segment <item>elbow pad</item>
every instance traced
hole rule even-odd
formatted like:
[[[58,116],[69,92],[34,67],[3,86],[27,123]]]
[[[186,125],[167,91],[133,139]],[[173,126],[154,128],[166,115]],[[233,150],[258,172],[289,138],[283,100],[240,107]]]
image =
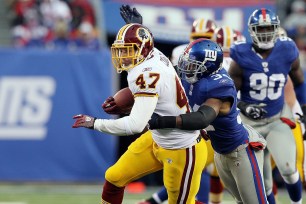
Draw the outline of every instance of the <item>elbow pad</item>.
[[[206,128],[217,116],[217,115],[215,111],[212,107],[206,105],[202,105],[198,110],[198,111],[190,113],[180,115],[182,119],[182,127],[179,129],[188,130],[197,130]]]

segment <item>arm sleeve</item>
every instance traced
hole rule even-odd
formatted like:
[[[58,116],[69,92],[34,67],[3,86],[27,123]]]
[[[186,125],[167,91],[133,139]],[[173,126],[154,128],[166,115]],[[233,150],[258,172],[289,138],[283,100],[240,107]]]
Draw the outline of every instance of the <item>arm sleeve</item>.
[[[182,127],[179,129],[188,130],[197,130],[206,128],[217,116],[216,112],[215,111],[212,107],[206,105],[202,105],[198,110],[198,111],[190,113],[180,115],[182,119]]]
[[[154,96],[156,97],[136,97],[135,100],[133,107],[129,116],[114,120],[112,119],[96,119],[96,120],[94,124],[94,129],[96,130],[114,135],[121,136],[131,135],[139,133],[143,131],[152,115],[156,107],[157,101],[158,101],[158,97]]]

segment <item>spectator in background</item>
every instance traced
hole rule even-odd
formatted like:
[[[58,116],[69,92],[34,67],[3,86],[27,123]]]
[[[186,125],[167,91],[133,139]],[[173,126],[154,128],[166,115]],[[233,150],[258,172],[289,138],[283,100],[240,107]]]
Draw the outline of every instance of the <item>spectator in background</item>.
[[[15,0],[11,5],[13,12],[13,17],[12,26],[16,26],[24,24],[24,16],[27,10],[34,8],[36,5],[36,0]]]
[[[304,71],[306,70],[306,2],[302,0],[296,0],[292,2],[291,9],[291,14],[289,14],[285,20],[283,27],[284,27],[288,34],[288,36],[294,40],[300,52],[300,57],[301,65]]]
[[[71,29],[71,37],[73,38],[77,38],[79,34],[79,28],[83,22],[87,22],[91,24],[94,28],[96,25],[96,21],[94,13],[92,6],[88,1],[89,0],[72,0],[70,4],[72,14]]]
[[[78,31],[78,36],[76,40],[75,40],[77,48],[86,48],[91,50],[95,50],[99,49],[99,42],[97,36],[97,32],[92,25],[92,24],[86,21],[83,21],[79,27]]]
[[[284,25],[285,28],[289,30],[292,29],[294,29],[298,27],[306,27],[306,5],[305,1],[301,0],[296,0],[292,3],[291,8],[291,14],[289,14],[285,20]]]
[[[57,21],[62,21],[68,24],[69,24],[72,18],[71,13],[71,11],[68,5],[68,4],[63,1],[59,0],[42,0],[39,7],[39,12],[41,13],[42,17],[42,22],[44,26],[51,28],[53,28]]]
[[[11,4],[10,4],[13,9],[13,16],[15,16],[12,23],[12,39],[14,47],[46,47],[50,49],[64,49],[86,48],[95,50],[99,49],[99,42],[97,36],[96,21],[93,8],[89,0],[12,0]]]
[[[28,9],[24,11],[23,16],[24,20],[24,23],[19,25],[14,26],[12,30],[13,41],[13,45],[16,47],[44,47],[45,43],[50,39],[51,31],[47,28],[41,25],[39,21],[39,16],[37,10],[34,8],[28,8]]]
[[[77,15],[73,15],[73,20],[71,21],[75,21],[75,26],[79,27],[78,26],[84,21],[87,21],[93,25],[94,26],[96,25],[96,21],[94,11],[92,6],[88,0],[72,0],[70,4],[71,8],[72,12],[73,11],[76,9],[77,9],[76,13],[72,13]]]
[[[57,20],[55,25],[54,26],[53,30],[54,36],[53,40],[49,43],[48,43],[46,47],[49,49],[61,50],[70,49],[75,49],[75,45],[71,39],[69,37],[69,27],[67,23],[65,20]]]

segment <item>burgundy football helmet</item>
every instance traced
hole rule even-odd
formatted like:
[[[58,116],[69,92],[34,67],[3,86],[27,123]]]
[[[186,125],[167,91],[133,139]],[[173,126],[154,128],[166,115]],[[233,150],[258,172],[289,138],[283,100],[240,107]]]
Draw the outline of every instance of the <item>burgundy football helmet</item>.
[[[115,40],[111,47],[112,62],[118,73],[120,73],[125,70],[129,70],[133,68],[144,61],[149,54],[154,48],[153,36],[150,30],[146,27],[140,24],[133,23],[131,24],[127,24],[121,28],[118,32]]]
[[[201,19],[196,19],[193,23],[190,36],[190,41],[192,41],[196,39],[201,38],[212,39],[214,32],[214,31],[217,27],[216,23],[213,21],[209,19],[199,18]]]

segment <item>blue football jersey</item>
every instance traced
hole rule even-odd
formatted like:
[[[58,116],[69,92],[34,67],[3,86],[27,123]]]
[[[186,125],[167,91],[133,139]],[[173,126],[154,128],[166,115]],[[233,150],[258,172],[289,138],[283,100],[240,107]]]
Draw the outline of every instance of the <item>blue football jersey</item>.
[[[240,145],[244,143],[248,140],[248,134],[246,130],[243,126],[239,114],[239,109],[236,108],[237,102],[237,93],[233,81],[225,70],[221,69],[218,73],[202,79],[197,82],[193,84],[190,84],[185,81],[182,81],[184,87],[191,107],[195,112],[207,99],[212,98],[222,99],[231,98],[233,102],[230,112],[226,115],[218,115],[214,121],[206,128],[207,131],[210,136],[212,145],[215,151],[219,153],[224,154],[228,153],[232,151]]]
[[[290,38],[282,37],[277,40],[271,52],[265,60],[258,54],[254,50],[251,43],[245,43],[237,44],[231,47],[230,54],[231,58],[240,66],[243,72],[243,77],[241,89],[241,100],[248,103],[257,104],[263,103],[266,104],[265,110],[267,111],[266,117],[270,117],[278,113],[282,110],[284,103],[284,87],[287,80],[287,77],[292,65],[293,61],[297,59],[299,54],[298,49],[295,44]]]

